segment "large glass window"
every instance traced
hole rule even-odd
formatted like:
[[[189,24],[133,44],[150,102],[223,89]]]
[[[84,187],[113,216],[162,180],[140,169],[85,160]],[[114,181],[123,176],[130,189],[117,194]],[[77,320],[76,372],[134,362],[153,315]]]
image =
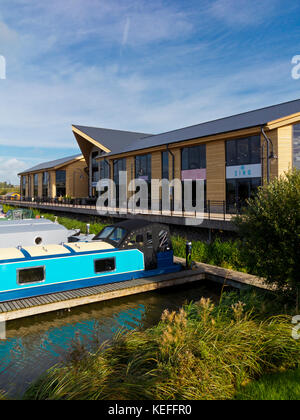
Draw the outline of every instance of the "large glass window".
[[[148,184],[148,205],[150,209],[151,203],[151,181],[152,177],[151,162],[152,162],[151,158],[151,154],[145,154],[147,155],[136,156],[135,159],[135,175],[136,179],[141,179],[145,180]]]
[[[56,196],[58,197],[62,197],[66,196],[66,171],[64,170],[57,170],[56,173]]]
[[[109,179],[109,163],[107,161],[103,160],[101,161],[100,162],[100,179]]]
[[[38,197],[38,174],[34,174],[34,197]]]
[[[261,178],[250,178],[246,179],[230,179],[226,181],[227,212],[241,209],[246,203],[246,201],[256,193],[258,188],[261,184]]]
[[[118,208],[120,203],[119,198],[120,186],[119,177],[119,173],[122,172],[126,172],[126,159],[124,158],[122,159],[117,159],[113,161],[113,179],[116,186],[116,205]]]
[[[26,195],[26,178],[24,175],[22,178],[22,192],[21,192],[23,199]]]
[[[42,190],[42,194],[43,198],[48,197],[49,181],[49,174],[48,172],[44,172],[43,175]]]
[[[162,179],[169,179],[169,153],[168,151],[164,151],[163,153],[162,151]]]
[[[137,179],[143,179],[148,182],[151,182],[151,154],[147,154],[140,156],[136,156],[135,161],[135,174]]]
[[[98,161],[95,159],[97,158],[99,154],[97,150],[96,152],[92,152],[91,157],[91,165],[92,177],[92,181],[93,183],[97,183],[98,182],[100,178]]]
[[[183,148],[182,150],[182,170],[203,169],[207,168],[206,167],[206,145],[200,145],[191,147]]]
[[[300,169],[300,124],[296,124],[298,125],[294,125],[293,130],[293,167]]]
[[[113,161],[113,178],[116,185],[119,185],[119,172],[126,172],[126,159],[124,158],[122,159],[117,159]]]
[[[252,136],[246,138],[226,141],[226,162],[227,166],[235,166],[253,164],[257,164],[261,163],[261,159],[260,136]]]
[[[28,175],[28,194],[31,198],[32,194],[32,179],[31,175]]]

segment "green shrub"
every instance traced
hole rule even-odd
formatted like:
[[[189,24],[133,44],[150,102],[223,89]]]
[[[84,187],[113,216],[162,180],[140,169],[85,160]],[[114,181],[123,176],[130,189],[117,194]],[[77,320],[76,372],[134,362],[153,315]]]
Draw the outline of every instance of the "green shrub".
[[[299,298],[300,290],[300,194],[300,171],[294,169],[260,189],[257,195],[249,201],[244,215],[237,217],[235,221],[242,239],[242,256],[247,265],[252,272],[266,279],[270,284],[274,284],[282,291],[286,292],[290,290]]]

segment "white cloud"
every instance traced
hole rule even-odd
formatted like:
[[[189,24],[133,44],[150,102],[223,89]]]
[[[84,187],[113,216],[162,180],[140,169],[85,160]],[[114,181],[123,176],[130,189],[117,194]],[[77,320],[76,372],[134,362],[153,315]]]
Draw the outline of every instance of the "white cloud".
[[[238,68],[235,73],[225,74],[199,74],[189,80],[183,77],[181,71],[168,74],[147,76],[137,73],[121,76],[116,68],[109,66],[103,69],[95,68],[61,69],[62,73],[68,72],[68,79],[56,74],[48,82],[20,82],[16,83],[6,80],[4,85],[0,84],[0,94],[6,98],[5,103],[0,105],[0,123],[1,129],[0,144],[7,145],[65,148],[76,145],[71,129],[71,124],[78,124],[146,132],[157,132],[175,129],[181,126],[199,123],[206,120],[229,115],[263,106],[269,105],[294,98],[293,84],[281,82],[290,76],[289,64],[279,61],[260,68],[255,63],[250,67]],[[161,93],[151,99],[154,90]],[[274,85],[282,87],[274,91]]]
[[[19,179],[17,175],[19,173],[24,170],[28,167],[26,163],[24,161],[14,158],[8,158],[1,156],[0,159],[0,181],[2,182],[6,181],[11,183],[15,185],[19,185]]]

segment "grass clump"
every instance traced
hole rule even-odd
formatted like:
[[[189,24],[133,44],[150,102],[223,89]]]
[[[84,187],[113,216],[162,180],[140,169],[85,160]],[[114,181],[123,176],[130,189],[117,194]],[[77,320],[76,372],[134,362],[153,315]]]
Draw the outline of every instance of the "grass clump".
[[[239,389],[235,397],[238,400],[300,400],[300,369],[296,369],[280,373],[266,375],[257,381],[251,382],[247,385]]]
[[[300,342],[291,338],[291,324],[288,316],[277,316],[264,320],[258,320],[250,313],[245,311],[245,304],[239,300],[229,306],[224,304],[217,307],[208,299],[202,298],[199,302],[190,304],[175,312],[164,311],[159,324],[144,331],[136,331],[117,335],[111,343],[102,344],[97,352],[92,354],[83,348],[78,337],[69,360],[65,365],[53,368],[26,392],[25,399],[53,399],[76,400],[80,399],[113,400],[147,399],[166,400],[200,400],[233,399],[241,387],[265,374],[298,367],[300,360]]]
[[[246,272],[247,268],[241,257],[238,241],[230,241],[222,242],[218,237],[215,241],[209,244],[201,241],[192,241],[192,259],[195,261],[240,271]],[[185,258],[185,252],[186,240],[179,236],[173,236],[172,241],[175,255],[182,258]]]

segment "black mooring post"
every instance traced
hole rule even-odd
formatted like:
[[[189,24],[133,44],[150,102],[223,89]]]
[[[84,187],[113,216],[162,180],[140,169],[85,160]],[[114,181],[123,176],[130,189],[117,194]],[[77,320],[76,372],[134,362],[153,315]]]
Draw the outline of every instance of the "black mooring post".
[[[186,269],[191,269],[192,263],[192,243],[188,241],[186,243]]]

